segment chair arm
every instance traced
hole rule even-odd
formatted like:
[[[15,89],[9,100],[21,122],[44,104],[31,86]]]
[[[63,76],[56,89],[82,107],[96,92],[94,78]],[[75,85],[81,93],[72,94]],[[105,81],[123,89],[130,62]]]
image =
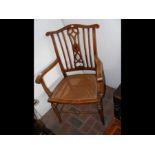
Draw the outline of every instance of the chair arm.
[[[97,93],[102,96],[105,94],[105,79],[103,69],[103,65],[101,61],[98,57],[95,57],[96,70],[96,74],[97,86]]]
[[[40,72],[35,81],[37,84],[41,84],[43,87],[43,88],[49,97],[50,96],[51,96],[52,93],[48,88],[45,83],[43,78],[46,73],[48,73],[48,71],[50,71],[58,62],[57,58],[55,61],[48,66],[42,71]]]
[[[58,62],[57,58],[55,61],[48,66],[42,71],[40,72],[35,81],[37,84],[40,84],[44,75],[55,66]]]
[[[96,71],[97,82],[100,82],[104,80],[103,67],[103,65],[101,61],[98,57],[95,57]]]

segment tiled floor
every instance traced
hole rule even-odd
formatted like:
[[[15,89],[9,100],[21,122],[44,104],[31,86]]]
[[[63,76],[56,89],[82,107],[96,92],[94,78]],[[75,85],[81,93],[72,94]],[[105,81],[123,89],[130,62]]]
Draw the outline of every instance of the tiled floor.
[[[113,95],[114,89],[109,87],[107,87],[105,96],[103,100],[104,113],[105,119],[105,125],[103,126],[98,115],[99,114],[71,114],[65,113],[61,115],[62,117],[63,122],[61,123],[59,123],[58,119],[52,109],[43,116],[42,120],[45,124],[47,128],[51,129],[56,135],[102,135],[105,129],[112,120],[114,118],[114,114],[113,109],[114,109],[113,104]],[[64,110],[70,110],[74,111],[81,110],[88,110],[92,111],[96,110],[96,105],[85,105],[73,106],[69,105],[64,107]]]

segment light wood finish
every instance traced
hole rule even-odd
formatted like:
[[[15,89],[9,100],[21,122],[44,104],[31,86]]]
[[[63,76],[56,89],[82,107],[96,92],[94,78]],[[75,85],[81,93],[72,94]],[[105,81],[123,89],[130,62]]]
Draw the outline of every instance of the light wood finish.
[[[81,104],[94,103],[99,102],[99,100],[97,96],[97,89],[96,76],[94,75],[83,74],[81,75],[72,75],[65,78],[58,84],[53,93],[50,97],[48,101],[50,102],[68,104]]]
[[[38,84],[42,84],[43,88],[49,97],[53,94],[52,93],[46,85],[43,78],[46,73],[47,75],[48,71],[49,71],[58,63],[58,59],[57,59],[52,63],[39,74],[36,79],[36,83]]]
[[[41,84],[48,96],[48,102],[50,102],[56,115],[57,115],[60,122],[62,121],[61,112],[68,112],[63,110],[64,105],[68,104],[72,104],[76,105],[81,104],[96,104],[97,110],[104,125],[103,105],[102,100],[105,93],[105,82],[102,62],[97,56],[96,33],[96,28],[100,28],[98,24],[91,25],[71,24],[56,31],[47,32],[45,36],[51,36],[53,44],[57,58],[54,62],[41,72],[36,79],[36,83]],[[45,83],[43,78],[45,74],[49,72],[55,65],[59,64],[62,72],[65,78],[56,86],[52,93],[47,87]],[[68,72],[77,71],[79,70],[88,70],[95,71],[95,74],[91,74],[71,75],[72,76],[67,75]],[[57,47],[60,45],[61,51],[61,58],[60,56],[60,52]],[[80,42],[80,34],[83,42],[82,46]],[[62,105],[62,109],[58,110],[58,105]],[[77,112],[78,114],[82,113],[84,114],[88,112]],[[59,45],[58,45],[56,41],[56,37],[58,39]],[[93,66],[93,61],[94,63],[95,66]],[[92,33],[92,37],[90,36]],[[93,44],[91,47],[91,43]],[[64,63],[63,65],[62,60]],[[87,36],[86,34],[87,31]]]
[[[89,67],[88,62],[88,60],[86,48],[85,37],[85,33],[84,28],[82,28],[83,34],[83,38],[84,48],[86,61],[87,67]]]
[[[97,93],[99,96],[103,96],[105,93],[105,79],[103,69],[103,65],[101,61],[98,57],[95,57],[96,70],[96,74],[97,86]]]

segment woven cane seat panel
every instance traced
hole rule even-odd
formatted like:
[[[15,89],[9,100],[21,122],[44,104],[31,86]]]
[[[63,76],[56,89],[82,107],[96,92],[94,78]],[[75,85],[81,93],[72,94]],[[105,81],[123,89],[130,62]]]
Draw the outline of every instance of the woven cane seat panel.
[[[50,102],[65,103],[74,103],[72,104],[81,103],[93,103],[98,102],[97,93],[97,89],[96,76],[93,74],[86,74],[82,75],[72,75],[65,78],[60,82],[54,90],[52,95],[49,99]]]

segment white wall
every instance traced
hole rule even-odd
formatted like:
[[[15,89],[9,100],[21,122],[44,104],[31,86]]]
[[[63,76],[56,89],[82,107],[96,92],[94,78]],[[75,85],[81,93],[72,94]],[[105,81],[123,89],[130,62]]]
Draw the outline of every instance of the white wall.
[[[64,26],[63,25],[62,20],[57,19],[51,20],[42,20],[36,19],[38,20],[34,20],[34,75],[35,73],[34,78],[35,79],[39,72],[43,69],[50,63],[54,61],[56,57],[55,54],[53,47],[51,38],[46,36],[45,35],[46,32],[49,31],[55,30],[60,28]],[[51,107],[51,106],[47,101],[48,98],[40,84],[35,84],[34,82],[34,98],[39,100],[40,102],[39,104],[35,106],[35,108],[40,115],[43,116]],[[45,78],[47,82],[47,85],[50,86],[52,85],[51,89],[55,88],[54,87],[62,77],[61,78],[61,73],[59,68],[58,66],[52,70],[52,74],[51,74],[46,77]]]
[[[106,84],[116,89],[121,82],[121,20],[119,19],[95,19],[91,20],[85,19],[66,19],[64,20],[63,21],[64,25],[77,23],[84,24],[94,24],[96,23],[100,25],[100,27],[97,31],[97,44],[98,54],[103,63],[106,80]]]

